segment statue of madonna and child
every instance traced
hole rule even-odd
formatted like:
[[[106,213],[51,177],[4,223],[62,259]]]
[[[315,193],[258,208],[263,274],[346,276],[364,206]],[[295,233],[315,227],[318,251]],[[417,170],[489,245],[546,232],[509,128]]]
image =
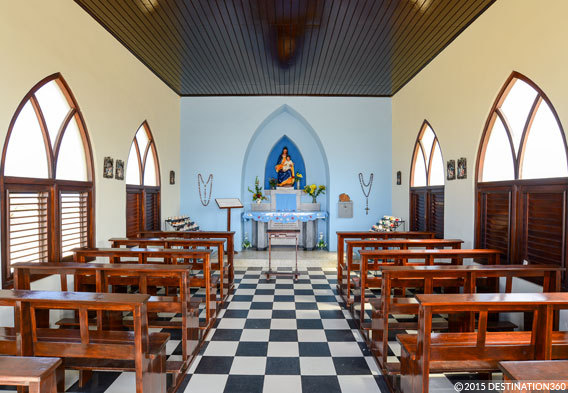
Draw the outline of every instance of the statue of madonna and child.
[[[277,173],[277,187],[294,187],[295,177],[294,164],[288,152],[287,146],[284,146],[276,164],[275,169]]]

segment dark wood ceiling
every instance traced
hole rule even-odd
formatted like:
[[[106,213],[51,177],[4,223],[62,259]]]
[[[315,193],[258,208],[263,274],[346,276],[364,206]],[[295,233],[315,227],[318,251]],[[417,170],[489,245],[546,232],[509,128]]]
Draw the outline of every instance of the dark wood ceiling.
[[[177,93],[183,96],[206,95],[334,95],[357,96],[392,96],[496,0],[74,0]]]

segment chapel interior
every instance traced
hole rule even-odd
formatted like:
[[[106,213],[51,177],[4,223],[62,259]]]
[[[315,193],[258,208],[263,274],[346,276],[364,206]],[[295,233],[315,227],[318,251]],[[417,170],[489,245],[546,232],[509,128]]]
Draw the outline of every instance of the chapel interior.
[[[562,0],[4,0],[0,14],[0,144],[0,391],[24,393],[335,393],[568,392],[568,148],[564,126],[568,126],[568,23],[568,1]]]

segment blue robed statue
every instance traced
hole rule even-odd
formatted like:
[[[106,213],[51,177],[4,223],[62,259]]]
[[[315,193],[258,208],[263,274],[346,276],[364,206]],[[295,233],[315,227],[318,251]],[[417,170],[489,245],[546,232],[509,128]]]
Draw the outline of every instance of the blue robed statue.
[[[277,185],[280,187],[293,187],[295,179],[294,164],[288,152],[288,147],[284,146],[281,154],[278,159],[276,163],[275,169],[277,173]]]

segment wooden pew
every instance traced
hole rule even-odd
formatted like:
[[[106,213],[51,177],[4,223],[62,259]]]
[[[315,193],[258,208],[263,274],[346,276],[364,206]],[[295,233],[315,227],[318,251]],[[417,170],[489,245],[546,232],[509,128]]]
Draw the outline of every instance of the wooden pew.
[[[0,356],[0,385],[27,387],[29,388],[29,393],[57,393],[57,380],[56,373],[60,368],[62,361],[60,358],[54,358],[44,357],[40,358],[34,357],[4,356]]]
[[[470,258],[485,258],[489,265],[498,265],[500,261],[500,250],[480,249],[404,249],[402,250],[366,250],[360,251],[361,258],[360,265],[360,274],[358,279],[354,283],[359,289],[358,303],[355,298],[351,307],[356,318],[363,324],[365,313],[365,289],[370,288],[381,288],[382,277],[378,277],[368,278],[368,271],[379,271],[383,266],[396,265],[444,265],[448,267],[449,263],[436,262],[436,260],[445,259],[451,259],[451,265],[463,265],[463,259]],[[408,262],[409,259],[417,259],[421,262]],[[356,312],[357,302],[360,306],[360,312]],[[497,282],[493,281],[496,289]],[[404,286],[402,290],[404,294]]]
[[[397,338],[401,345],[401,387],[403,393],[427,393],[429,389],[429,373],[460,372],[492,372],[498,370],[498,363],[502,361],[549,360],[568,358],[568,332],[553,330],[555,313],[559,310],[568,309],[568,293],[556,293],[462,294],[439,295],[429,294],[416,296],[419,303],[419,325],[418,334],[398,334]],[[432,315],[437,314],[450,314],[475,312],[478,316],[478,328],[475,332],[472,325],[470,332],[438,333],[432,334]],[[488,332],[487,327],[488,313],[527,312],[533,314],[533,325],[529,330],[510,332]]]
[[[559,384],[559,389],[547,389],[539,390],[535,388],[534,392],[556,390],[565,390],[568,385],[568,360],[550,360],[544,361],[509,361],[499,362],[499,368],[503,374],[503,382],[512,384],[510,388],[505,391],[508,393],[527,393],[532,391],[520,389],[515,389],[514,384],[518,382],[524,383],[531,382],[540,383]],[[561,388],[563,383],[564,389]]]
[[[0,306],[13,307],[15,312],[15,333],[12,337],[2,336],[0,341],[21,341],[15,344],[19,351],[17,356],[62,357],[65,369],[75,369],[83,371],[102,370],[111,371],[134,371],[136,375],[136,393],[145,393],[166,392],[165,348],[170,335],[166,333],[149,333],[147,322],[147,303],[150,296],[141,294],[117,294],[14,290],[0,290]],[[88,315],[89,311],[119,311],[132,313],[134,320],[134,331],[120,331],[99,327],[95,330],[89,330]],[[80,329],[42,328],[38,316],[49,315],[50,310],[67,310],[79,312]],[[81,387],[86,383],[85,378],[80,378]],[[0,350],[6,349],[2,344]]]
[[[384,375],[395,374],[400,371],[399,364],[387,363],[389,330],[417,330],[417,324],[412,322],[389,322],[389,316],[395,314],[418,315],[418,302],[414,297],[398,296],[392,296],[393,292],[400,288],[415,288],[420,289],[426,294],[432,294],[435,288],[443,288],[457,285],[466,293],[476,293],[478,279],[489,278],[506,278],[505,293],[511,293],[513,278],[543,278],[543,292],[560,292],[560,280],[564,269],[553,265],[469,265],[451,266],[386,266],[382,268],[382,276],[381,297],[369,301],[373,309],[371,332],[369,345],[382,370]],[[433,323],[432,328],[436,330],[444,330],[448,328],[448,323]],[[503,323],[498,325],[504,328]]]
[[[337,282],[341,289],[338,291],[347,305],[352,302],[351,296],[351,272],[359,269],[359,265],[353,262],[354,252],[355,248],[380,250],[381,249],[401,249],[403,250],[415,248],[424,248],[428,249],[439,248],[445,248],[460,249],[464,241],[457,239],[386,239],[376,240],[367,239],[363,240],[345,240],[345,244],[347,256],[347,262],[342,267],[342,273],[341,280]]]
[[[143,238],[172,238],[195,239],[224,239],[226,242],[226,247],[228,274],[228,281],[230,285],[227,291],[229,295],[232,294],[234,290],[233,284],[234,282],[234,236],[235,232],[231,231],[203,231],[141,231],[138,233],[138,237]]]
[[[225,254],[224,249],[225,239],[210,239],[156,238],[110,238],[111,248],[130,247],[140,247],[144,248],[151,247],[161,247],[167,249],[177,248],[192,249],[204,248],[208,250],[212,248],[217,250],[217,261],[215,264],[211,259],[211,270],[219,271],[220,282],[224,284],[219,286],[220,300],[222,302],[226,300],[230,291],[234,286],[229,270],[228,264],[225,264],[224,257]],[[196,267],[199,268],[197,260],[192,260]]]
[[[435,239],[435,232],[416,232],[412,231],[408,232],[384,232],[362,231],[337,231],[337,266],[338,274],[337,283],[339,294],[343,296],[342,289],[339,284],[340,284],[344,273],[343,272],[345,248],[344,242],[348,239],[362,240],[367,239],[387,240],[390,239]]]
[[[33,263],[27,262],[13,264],[15,289],[29,290],[31,278],[34,274],[47,275],[61,275],[62,282],[66,282],[66,275],[81,276],[82,280],[75,279],[75,291],[83,292],[86,285],[79,284],[93,283],[92,287],[99,293],[109,293],[114,285],[137,285],[139,293],[148,294],[148,287],[153,285],[160,286],[164,285],[179,288],[179,294],[174,296],[150,296],[147,308],[149,313],[156,313],[160,312],[180,314],[182,320],[178,322],[164,321],[149,319],[148,328],[160,328],[181,329],[182,339],[182,362],[170,361],[166,363],[167,372],[174,374],[174,380],[180,385],[191,363],[198,353],[201,344],[199,330],[199,310],[198,305],[190,303],[189,279],[190,275],[189,267],[182,265],[124,264],[74,263]],[[80,321],[76,318],[65,318],[57,323],[64,326],[78,326]],[[104,321],[100,312],[96,320],[89,323],[102,327]],[[124,323],[120,317],[119,324]]]
[[[121,263],[122,258],[136,258],[138,263],[142,264],[153,263],[158,263],[156,259],[162,261],[162,264],[182,264],[179,260],[183,261],[197,259],[204,261],[197,266],[191,266],[203,271],[202,278],[192,274],[190,277],[189,286],[196,287],[205,288],[206,324],[199,327],[207,331],[215,321],[217,313],[218,307],[216,296],[216,290],[219,278],[212,275],[210,267],[210,250],[163,249],[159,248],[79,248],[73,250],[75,262],[86,263],[87,259],[94,258],[107,258],[110,263]]]

